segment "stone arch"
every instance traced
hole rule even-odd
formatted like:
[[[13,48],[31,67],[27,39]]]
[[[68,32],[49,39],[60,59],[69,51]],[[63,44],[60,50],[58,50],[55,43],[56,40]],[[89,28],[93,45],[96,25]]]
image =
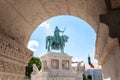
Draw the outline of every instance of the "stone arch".
[[[19,79],[23,78],[24,75],[24,70],[23,69],[32,55],[32,52],[30,51],[26,48],[27,44],[28,41],[31,34],[35,29],[38,25],[47,19],[54,16],[59,15],[70,15],[75,16],[81,18],[89,23],[97,33],[98,34],[98,38],[96,43],[96,47],[98,51],[96,51],[96,58],[102,62],[99,63],[103,64],[103,66],[106,76],[111,76],[111,79],[114,80],[118,80],[120,79],[119,76],[120,71],[118,63],[119,63],[119,57],[120,55],[118,54],[120,51],[118,40],[117,38],[113,39],[108,36],[107,28],[104,33],[103,31],[105,29],[100,29],[103,26],[107,26],[105,25],[100,23],[99,16],[101,14],[106,13],[106,6],[103,0],[59,0],[59,1],[57,0],[0,0],[0,43],[5,43],[5,44],[7,48],[7,55],[4,54],[4,52],[0,52],[0,54],[3,60],[1,61],[0,59],[1,65],[6,64],[0,68],[0,71],[2,71],[0,74],[3,77],[7,76],[6,78],[12,74],[14,76],[20,77]],[[5,72],[5,68],[9,70],[12,70],[14,65],[16,66],[13,68],[17,68],[18,65],[21,65],[20,69],[17,69],[18,71],[18,73],[14,72],[15,71],[9,72],[10,73]],[[110,3],[115,3],[111,6],[107,5],[107,9],[108,8],[119,6],[119,2],[118,2],[116,6],[116,1],[118,1],[119,0],[110,0],[112,2]],[[112,60],[108,55],[109,53],[114,54],[116,55],[112,55]],[[14,55],[15,56],[13,56],[9,54],[12,49]],[[107,62],[105,59],[105,58],[109,58],[111,60]],[[15,63],[13,64],[7,64],[9,63],[8,60],[11,60],[11,63]],[[101,49],[102,49],[104,56],[102,55],[101,54]],[[111,66],[108,68],[104,67],[107,65]],[[23,56],[24,58],[22,61],[21,58],[19,58]],[[23,71],[22,73],[20,72],[20,76],[19,74],[19,70],[20,71]],[[111,64],[116,64],[113,66],[109,65]],[[0,44],[0,46],[5,46],[2,44]],[[107,3],[109,0],[105,0]],[[8,67],[4,66],[7,65],[10,67]],[[99,32],[99,30],[103,30],[102,31]],[[111,73],[109,69],[113,70],[111,71]],[[101,39],[103,42],[100,42]],[[99,44],[101,43],[101,47]],[[0,51],[2,51],[1,49],[0,47]],[[16,52],[18,53],[20,54],[16,54]],[[97,27],[100,26],[102,26],[101,27]],[[15,48],[13,47],[14,45],[15,47]],[[24,56],[22,55],[23,53],[24,55]],[[106,36],[101,36],[104,35]],[[107,36],[107,41],[106,39]],[[113,63],[108,63],[111,62]],[[11,46],[12,44],[12,48]],[[112,73],[113,71],[113,75]]]
[[[99,22],[99,14],[105,13],[106,11],[106,9],[105,4],[103,0],[98,0],[97,2],[94,0],[85,0],[83,1],[79,0],[75,0],[74,2],[71,0],[62,0],[58,1],[52,0],[44,0],[46,1],[39,0],[31,1],[33,0],[20,1],[10,0],[12,1],[5,0],[1,0],[0,3],[1,3],[0,12],[0,32],[5,35],[11,38],[25,46],[27,46],[27,43],[31,34],[39,24],[48,19],[54,16],[61,15],[70,15],[75,16],[84,20],[92,26],[95,31],[97,31],[98,26]],[[4,6],[5,5],[7,6]]]
[[[89,26],[86,27],[87,28],[87,27],[90,27],[92,33],[93,32],[92,36],[89,37],[92,37],[94,35],[95,36],[95,41],[93,41],[95,45],[95,41],[96,41],[96,35],[97,35],[97,31],[95,31],[95,29],[93,29],[93,27],[89,23],[87,23],[88,22],[78,17],[75,16],[72,16],[72,15],[57,15],[57,16],[51,17],[42,23],[47,22],[47,21],[50,21],[50,19],[54,18],[54,17],[66,16],[69,17],[69,16],[71,17],[71,16],[75,18],[79,21],[79,20],[82,21],[84,23],[88,24]],[[40,23],[39,26],[37,26],[37,28],[36,27],[33,33],[31,33],[31,35],[35,32],[35,30],[39,31],[37,29],[38,27],[40,27]],[[50,26],[50,27],[54,27],[57,26],[56,24],[55,26]],[[31,38],[32,41],[34,39],[35,40],[35,38]],[[68,25],[67,26],[65,26],[66,28],[67,29]],[[58,26],[58,27],[61,27],[61,26]],[[52,34],[49,34],[49,35],[52,35]],[[92,42],[92,41],[89,41],[89,42]],[[45,48],[44,45],[42,45]],[[79,35],[79,34],[76,34]],[[41,50],[44,51],[44,50]],[[93,56],[93,53],[92,56]],[[29,39],[30,40],[30,38]],[[72,18],[71,18],[72,19]],[[63,26],[64,26],[64,25]],[[84,26],[83,26],[84,27]],[[63,29],[64,29],[64,28]],[[40,30],[39,30],[40,31]],[[66,30],[67,31],[67,30]],[[39,34],[39,33],[38,33]],[[46,33],[45,34],[46,34]],[[39,35],[40,36],[40,35]],[[47,36],[48,36],[48,35]],[[87,35],[86,35],[87,36]],[[75,37],[74,37],[75,38]],[[45,38],[44,38],[45,39]],[[43,40],[43,39],[42,39]],[[38,41],[38,40],[37,41]],[[40,50],[40,49],[39,49]],[[94,49],[93,49],[94,50]],[[40,56],[40,55],[39,55]]]

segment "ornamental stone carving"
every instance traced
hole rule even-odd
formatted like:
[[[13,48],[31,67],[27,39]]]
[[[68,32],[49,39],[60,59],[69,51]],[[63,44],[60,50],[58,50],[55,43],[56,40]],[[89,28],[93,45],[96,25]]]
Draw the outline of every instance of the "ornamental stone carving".
[[[25,74],[25,67],[27,64],[27,63],[32,56],[32,52],[20,44],[9,38],[5,36],[0,34],[0,80],[23,80],[23,78]]]

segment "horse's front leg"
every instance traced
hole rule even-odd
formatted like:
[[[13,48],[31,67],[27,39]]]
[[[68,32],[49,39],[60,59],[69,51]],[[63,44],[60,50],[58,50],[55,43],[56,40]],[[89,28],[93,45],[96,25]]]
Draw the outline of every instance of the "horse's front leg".
[[[50,47],[49,42],[47,46],[46,44],[46,48],[48,52],[50,51]]]
[[[50,42],[48,45],[48,52],[50,52]]]
[[[52,41],[50,39],[49,44],[48,51],[50,52],[51,47],[52,43]]]

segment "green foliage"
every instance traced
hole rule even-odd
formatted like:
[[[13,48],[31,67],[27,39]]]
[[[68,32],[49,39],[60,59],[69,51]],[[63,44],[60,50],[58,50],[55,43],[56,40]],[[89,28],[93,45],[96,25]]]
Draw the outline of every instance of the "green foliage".
[[[87,78],[85,74],[83,74],[83,80],[87,80]]]
[[[26,70],[25,75],[29,77],[30,77],[30,75],[33,70],[33,66],[31,65],[36,64],[36,65],[40,71],[41,67],[41,63],[40,59],[36,57],[32,57],[28,64],[28,66],[26,66]]]
[[[90,75],[87,76],[88,80],[92,80],[92,76]]]
[[[91,75],[85,76],[87,75],[83,74],[83,80],[92,80],[92,76]]]

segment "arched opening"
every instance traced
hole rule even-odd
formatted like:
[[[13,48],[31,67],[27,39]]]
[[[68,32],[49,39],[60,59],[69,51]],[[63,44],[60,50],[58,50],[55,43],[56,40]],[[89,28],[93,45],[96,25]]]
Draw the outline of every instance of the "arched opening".
[[[33,32],[31,36],[28,44],[28,48],[32,50],[33,52],[34,50],[34,56],[39,57],[46,53],[48,51],[45,48],[45,42],[46,36],[51,35],[53,35],[55,27],[57,26],[61,29],[59,30],[64,30],[66,28],[65,32],[61,34],[65,34],[69,36],[69,39],[65,46],[65,53],[70,54],[72,57],[73,55],[73,60],[82,60],[86,63],[88,62],[87,58],[89,54],[92,58],[92,60],[94,63],[98,63],[97,62],[94,58],[93,60],[95,48],[96,34],[95,32],[89,24],[83,20],[79,18],[72,16],[64,15],[60,15],[62,16],[56,16],[49,19],[45,21],[37,27],[35,31]]]
[[[75,63],[73,62],[78,62],[83,61],[85,64],[86,73],[85,71],[86,76],[89,72],[93,71],[96,72],[92,69],[98,69],[99,64],[98,66],[97,62],[98,63],[96,59],[94,59],[95,50],[96,34],[95,32],[89,24],[83,20],[79,18],[72,16],[64,15],[60,15],[62,16],[56,16],[49,19],[45,21],[37,27],[35,31],[33,32],[31,36],[28,44],[28,48],[34,51],[34,56],[36,57],[40,57],[46,54],[47,52],[46,48],[45,50],[46,42],[46,37],[52,35],[50,36],[54,36],[54,31],[56,26],[58,26],[61,31],[64,31],[64,33],[60,33],[60,35],[67,35],[69,37],[68,41],[65,45],[64,52],[73,57],[72,60],[73,64]],[[101,68],[99,68],[100,74],[99,73],[97,74],[101,75],[100,78],[102,78],[102,76]],[[51,50],[51,52],[59,52],[61,51]],[[58,65],[56,68],[56,65],[54,69],[59,69]],[[58,60],[54,59],[51,60],[56,60],[56,62],[60,62]],[[93,76],[96,76],[92,74],[90,74]],[[51,66],[54,67],[54,65]],[[96,66],[97,63],[97,68]],[[89,56],[89,60],[88,58]]]
[[[55,27],[58,26],[61,30],[65,30],[63,29],[66,28],[65,32],[62,34],[65,34],[69,36],[69,39],[65,46],[65,52],[73,56],[74,60],[79,60],[77,59],[82,60],[84,59],[87,64],[87,60],[88,54],[93,57],[94,57],[95,44],[96,38],[96,34],[95,32],[89,24],[83,20],[79,18],[73,16],[63,15],[61,16],[56,16],[49,19],[45,21],[37,27],[35,31],[33,32],[31,36],[28,44],[28,48],[32,50],[33,52],[34,50],[34,56],[40,57],[41,56],[47,52],[45,48],[45,40],[46,36],[51,35],[53,35]],[[98,62],[97,61],[92,58],[93,63],[94,62]]]
[[[52,36],[54,35],[54,31],[56,26],[58,26],[61,31],[65,31],[59,35],[64,35],[64,34],[68,36],[69,37],[68,41],[65,45],[65,47],[64,52],[72,56],[73,56],[72,62],[77,62],[82,61],[87,64],[84,64],[93,68],[95,66],[91,63],[97,63],[97,60],[94,59],[95,46],[96,38],[96,34],[95,32],[89,24],[83,20],[79,18],[72,16],[64,15],[60,15],[62,16],[56,16],[49,19],[45,21],[37,27],[35,31],[33,32],[31,36],[28,44],[28,48],[32,50],[34,52],[34,56],[36,57],[40,57],[47,53],[47,50],[45,48],[46,37],[51,35]],[[51,52],[56,52],[55,50],[51,50]],[[91,60],[90,58],[91,55]],[[89,56],[89,61],[88,59]],[[57,68],[58,70],[58,65]],[[57,52],[59,52],[58,50]],[[86,71],[87,73],[87,70]]]

